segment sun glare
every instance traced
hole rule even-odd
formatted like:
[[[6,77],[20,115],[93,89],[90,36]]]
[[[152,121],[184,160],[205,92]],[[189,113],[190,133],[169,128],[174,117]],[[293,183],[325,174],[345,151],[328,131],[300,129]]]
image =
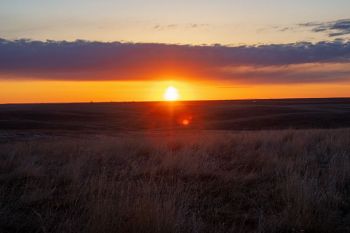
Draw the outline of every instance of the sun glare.
[[[171,86],[167,88],[164,94],[164,99],[167,101],[175,101],[179,99],[179,94],[177,88],[176,88],[172,86]]]

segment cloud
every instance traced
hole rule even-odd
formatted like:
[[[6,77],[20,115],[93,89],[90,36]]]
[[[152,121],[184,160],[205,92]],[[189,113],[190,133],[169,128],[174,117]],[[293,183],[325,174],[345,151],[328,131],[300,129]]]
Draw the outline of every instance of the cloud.
[[[186,29],[194,29],[205,28],[211,26],[208,24],[202,24],[193,23],[189,24],[167,24],[161,25],[163,24],[158,24],[154,26],[153,25],[153,29],[160,31],[169,30]]]
[[[235,47],[218,45],[202,46],[137,43],[103,42],[98,42],[78,40],[73,42],[61,41],[50,41],[10,40],[0,39],[0,79],[29,79],[62,80],[153,80],[170,78],[206,80],[222,80],[240,83],[310,83],[350,81],[350,42],[338,40],[331,42],[308,43],[304,42],[289,44],[277,44],[253,46],[239,46]]]
[[[152,28],[160,31],[165,30],[169,30],[178,29],[179,27],[179,25],[177,24],[171,24],[163,25],[157,24],[159,25],[156,25]]]
[[[333,37],[348,35],[350,35],[350,19],[341,19],[343,20],[339,20],[327,22],[311,22],[300,24],[300,26],[305,27],[310,27],[312,32],[324,32],[328,34],[328,36]]]
[[[318,83],[337,82],[350,81],[350,67],[348,63],[309,63],[305,64],[300,64],[284,66],[274,66],[252,67],[250,66],[232,67],[223,68],[226,74],[237,77],[235,80],[241,83],[263,84],[267,82],[270,83],[288,84],[307,83]]]

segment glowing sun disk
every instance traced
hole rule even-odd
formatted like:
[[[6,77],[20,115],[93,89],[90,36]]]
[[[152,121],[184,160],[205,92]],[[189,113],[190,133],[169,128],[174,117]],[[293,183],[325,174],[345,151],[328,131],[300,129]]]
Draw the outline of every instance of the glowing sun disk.
[[[171,86],[167,88],[164,94],[164,99],[167,101],[175,101],[179,99],[179,94],[177,88]]]

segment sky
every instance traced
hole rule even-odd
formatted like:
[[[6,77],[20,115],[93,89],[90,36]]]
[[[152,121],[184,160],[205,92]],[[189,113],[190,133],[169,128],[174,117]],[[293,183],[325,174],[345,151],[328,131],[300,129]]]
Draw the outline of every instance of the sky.
[[[163,90],[170,85],[177,86],[182,100],[199,99],[240,99],[273,98],[340,97],[350,96],[350,0],[296,0],[292,1],[280,0],[200,0],[179,0],[175,1],[153,0],[130,0],[126,1],[106,0],[24,0],[0,0],[0,96],[0,103],[37,102],[133,101],[146,101],[161,100]]]

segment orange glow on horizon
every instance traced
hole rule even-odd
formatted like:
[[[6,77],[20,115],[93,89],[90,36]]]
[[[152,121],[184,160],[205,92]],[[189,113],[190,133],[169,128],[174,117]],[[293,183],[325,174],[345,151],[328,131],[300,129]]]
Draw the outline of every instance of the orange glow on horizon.
[[[108,102],[113,101],[117,102],[132,101],[160,101],[164,100],[164,90],[171,86],[175,87],[181,91],[181,100],[210,100],[245,99],[298,98],[349,97],[350,82],[334,83],[308,84],[274,84],[263,84],[256,85],[252,84],[240,85],[227,84],[219,82],[171,81],[65,81],[45,81],[23,80],[15,81],[0,81],[0,103],[41,103],[64,102]]]

